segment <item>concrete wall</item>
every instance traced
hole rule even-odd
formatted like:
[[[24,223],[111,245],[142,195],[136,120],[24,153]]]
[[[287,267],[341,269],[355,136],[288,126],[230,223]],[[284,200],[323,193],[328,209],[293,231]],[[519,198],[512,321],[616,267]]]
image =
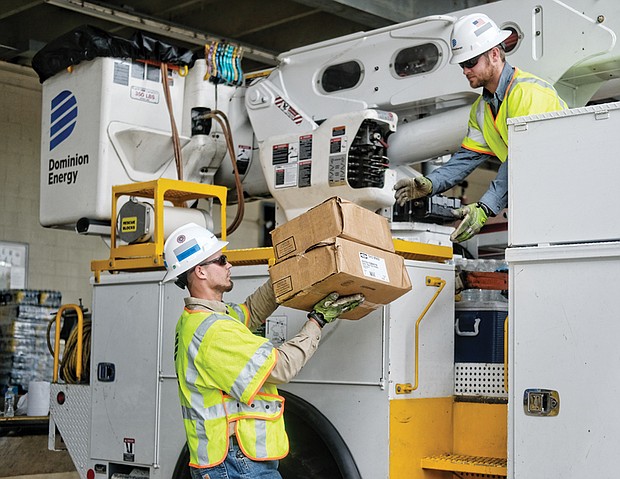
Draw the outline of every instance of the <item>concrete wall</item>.
[[[0,62],[0,204],[0,241],[20,242],[29,244],[29,261],[27,275],[27,288],[57,290],[61,292],[64,303],[75,302],[82,298],[85,305],[90,307],[91,293],[89,281],[91,260],[109,257],[108,249],[100,238],[79,236],[72,232],[42,228],[39,223],[40,132],[41,116],[41,88],[37,77],[31,69]]]

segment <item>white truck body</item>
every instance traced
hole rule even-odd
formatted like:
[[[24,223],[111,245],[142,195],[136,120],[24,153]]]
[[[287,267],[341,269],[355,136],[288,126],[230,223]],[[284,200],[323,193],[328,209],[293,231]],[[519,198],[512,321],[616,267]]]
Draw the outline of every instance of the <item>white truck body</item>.
[[[620,365],[616,342],[617,293],[620,289],[620,225],[615,207],[616,180],[620,171],[614,134],[620,126],[620,103],[610,103],[561,112],[509,120],[510,136],[510,248],[505,251],[510,267],[510,349],[509,476],[514,478],[559,477],[614,477],[609,459],[618,447],[620,420],[614,403],[619,389],[613,375]],[[531,214],[535,203],[538,214]]]

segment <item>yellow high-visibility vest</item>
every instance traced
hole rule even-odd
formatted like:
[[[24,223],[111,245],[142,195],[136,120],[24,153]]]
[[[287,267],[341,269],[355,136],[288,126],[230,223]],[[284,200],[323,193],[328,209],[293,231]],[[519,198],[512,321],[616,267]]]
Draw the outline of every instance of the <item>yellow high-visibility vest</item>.
[[[223,462],[227,455],[229,436],[229,423],[235,422],[235,433],[240,447],[246,456],[254,460],[274,460],[284,458],[288,453],[289,445],[283,418],[284,398],[279,395],[276,386],[265,382],[277,361],[277,351],[267,339],[255,335],[245,326],[250,315],[243,305],[229,305],[229,314],[185,309],[176,326],[175,345],[175,367],[178,379],[180,399],[190,458],[190,465],[196,467],[211,467]]]
[[[472,106],[468,123],[468,132],[462,143],[462,147],[476,152],[497,156],[502,163],[506,161],[508,153],[508,130],[507,119],[516,117],[562,110],[568,108],[566,103],[559,96],[555,89],[547,82],[533,75],[515,68],[513,75],[496,117],[494,117],[489,104],[480,96]]]

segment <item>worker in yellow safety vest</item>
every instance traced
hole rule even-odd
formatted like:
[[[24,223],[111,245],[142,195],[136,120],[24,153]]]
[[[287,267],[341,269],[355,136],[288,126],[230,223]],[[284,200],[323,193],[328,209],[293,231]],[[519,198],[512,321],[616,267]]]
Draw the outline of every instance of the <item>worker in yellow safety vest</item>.
[[[482,93],[473,104],[468,123],[468,130],[459,150],[455,152],[447,163],[424,176],[399,180],[395,186],[395,199],[400,206],[404,206],[407,201],[441,193],[458,184],[477,167],[491,157],[497,157],[501,163],[496,177],[479,202],[453,210],[454,216],[463,220],[451,236],[452,241],[463,242],[478,233],[489,217],[496,215],[507,206],[508,190],[508,132],[507,119],[521,116],[561,110],[567,108],[566,103],[561,99],[552,85],[542,79],[511,66],[505,59],[504,41],[513,33],[508,30],[501,30],[487,15],[475,13],[459,18],[454,24],[451,36],[452,57],[450,63],[459,65],[472,88],[483,88]]]
[[[278,394],[276,385],[290,381],[316,351],[324,325],[360,304],[364,299],[362,294],[339,298],[334,292],[317,304],[298,334],[276,348],[266,339],[251,332],[262,325],[278,306],[269,279],[241,304],[223,302],[223,294],[232,291],[231,265],[222,251],[228,242],[218,240],[210,231],[191,222],[175,230],[165,242],[164,251],[167,272],[163,282],[174,280],[179,287],[188,289],[190,297],[185,298],[185,308],[176,326],[174,355],[182,414],[190,457],[190,471],[194,479],[280,478],[277,462],[288,454],[289,445],[284,426],[284,398]]]

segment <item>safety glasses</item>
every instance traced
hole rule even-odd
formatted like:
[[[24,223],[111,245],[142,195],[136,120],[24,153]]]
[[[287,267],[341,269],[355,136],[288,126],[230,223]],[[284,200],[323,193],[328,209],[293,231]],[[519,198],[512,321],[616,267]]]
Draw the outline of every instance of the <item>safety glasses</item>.
[[[462,69],[467,68],[472,69],[470,68],[474,68],[477,64],[479,60],[484,54],[484,53],[463,62],[459,63],[459,65]]]
[[[202,263],[199,264],[199,266],[205,266],[211,264],[216,264],[220,266],[224,266],[228,263],[227,257],[226,255],[222,255],[212,260],[206,261]]]

